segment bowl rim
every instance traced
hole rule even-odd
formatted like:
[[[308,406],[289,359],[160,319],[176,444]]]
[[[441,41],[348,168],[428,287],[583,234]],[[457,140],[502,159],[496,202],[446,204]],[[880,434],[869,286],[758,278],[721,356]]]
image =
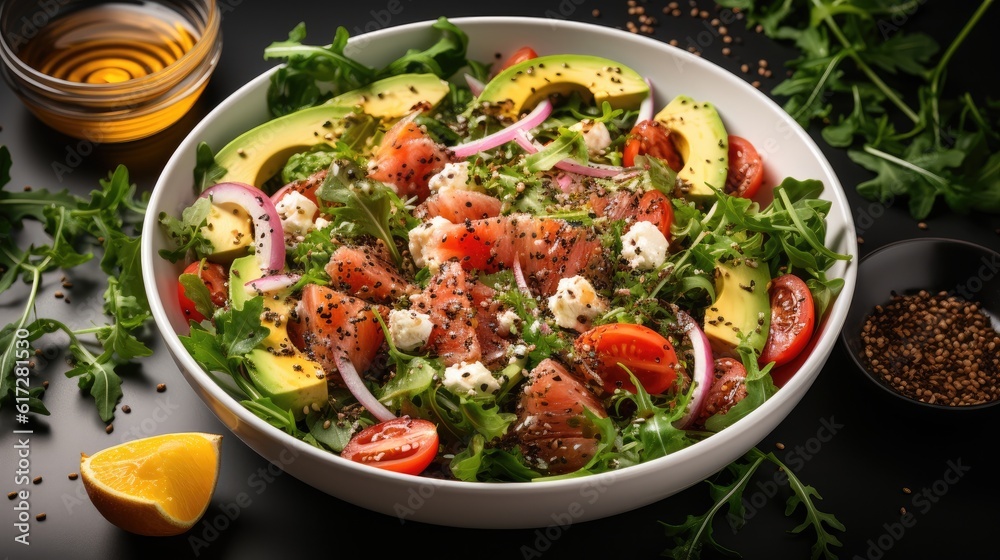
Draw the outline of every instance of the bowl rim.
[[[861,374],[873,384],[902,402],[912,405],[924,410],[953,411],[959,414],[977,412],[1000,405],[1000,398],[985,403],[963,406],[958,406],[920,401],[901,393],[874,375],[851,349],[852,341],[856,340],[861,333],[847,329],[845,325],[840,334],[841,343],[849,357]],[[978,243],[962,239],[940,236],[919,237],[897,240],[876,248],[862,257],[858,262],[857,268],[859,273],[866,262],[870,262],[902,248],[913,246],[927,246],[945,244],[960,246],[983,253],[985,255],[993,255],[1000,260],[1000,252]],[[859,310],[865,313],[864,317],[868,316],[871,310]],[[865,290],[862,286],[859,290]]]
[[[786,404],[780,394],[801,396],[815,380],[838,340],[838,333],[846,318],[855,289],[858,255],[855,227],[846,193],[830,163],[811,136],[774,101],[739,77],[718,65],[694,54],[661,41],[604,25],[551,18],[519,16],[470,16],[447,18],[454,25],[545,26],[633,41],[659,51],[668,50],[684,62],[698,66],[723,85],[735,88],[743,95],[753,96],[773,110],[775,117],[792,132],[794,141],[801,142],[813,157],[824,183],[824,196],[836,199],[843,212],[843,229],[840,242],[846,246],[852,258],[844,266],[844,285],[819,326],[831,329],[824,338],[819,339],[799,368],[817,370],[811,377],[793,375],[776,394],[730,427],[672,454],[617,470],[573,478],[545,481],[546,489],[576,488],[584,481],[597,485],[614,482],[615,477],[637,477],[687,462],[691,457],[714,449],[718,454],[734,446],[749,450],[760,441],[747,441],[745,433],[756,419],[765,417]],[[331,452],[316,448],[271,426],[240,405],[202,370],[184,348],[172,329],[164,308],[155,291],[155,279],[151,266],[143,266],[143,273],[154,319],[166,344],[177,361],[183,364],[182,373],[200,380],[199,388],[209,392],[243,423],[249,424],[257,431],[274,435],[286,448],[291,447],[295,452],[329,462],[360,476],[371,475],[371,467],[353,463]],[[279,65],[262,73],[234,91],[195,126],[168,161],[152,192],[148,207],[158,209],[167,170],[176,165],[182,150],[192,148],[206,128],[221,113],[257,88],[279,69]],[[426,478],[379,470],[378,477],[406,483],[417,480],[445,488],[468,489],[482,496],[507,494],[523,497],[538,493],[540,487],[536,484],[474,482]],[[424,20],[385,28],[351,37],[351,41],[377,40],[384,36],[429,28],[436,20]],[[158,257],[153,249],[152,234],[142,238],[141,261],[146,262]],[[155,213],[147,213],[144,229],[156,227]]]

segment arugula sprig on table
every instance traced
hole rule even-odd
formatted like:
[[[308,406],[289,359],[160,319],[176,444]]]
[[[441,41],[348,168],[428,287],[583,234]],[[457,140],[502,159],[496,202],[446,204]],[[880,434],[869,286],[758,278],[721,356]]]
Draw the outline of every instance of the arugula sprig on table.
[[[771,91],[774,95],[785,98],[784,109],[802,125],[821,124],[821,136],[832,146],[845,149],[852,160],[876,175],[856,186],[858,193],[869,199],[891,204],[897,197],[906,198],[912,218],[925,219],[940,200],[954,212],[1000,212],[1000,108],[997,100],[974,99],[970,93],[949,93],[944,86],[948,66],[966,38],[989,9],[994,0],[982,0],[959,32],[944,51],[932,37],[922,33],[906,33],[890,23],[894,15],[907,15],[919,7],[913,1],[873,0],[847,2],[842,0],[816,0],[793,2],[786,0],[718,0],[719,5],[744,11],[748,26],[759,26],[767,37],[793,43],[801,55],[788,63],[794,73]],[[917,94],[907,95],[902,88]]]
[[[816,540],[812,547],[812,560],[821,558],[832,560],[838,557],[831,548],[843,546],[832,530],[844,531],[845,527],[834,515],[820,511],[815,501],[823,499],[816,489],[803,483],[773,452],[766,453],[755,447],[740,459],[727,466],[730,481],[721,483],[706,479],[714,504],[702,515],[688,515],[681,524],[671,524],[661,521],[674,546],[664,551],[662,555],[677,560],[692,560],[700,558],[703,550],[707,547],[730,556],[740,556],[736,552],[720,544],[715,538],[713,531],[716,518],[724,510],[730,527],[736,531],[745,525],[745,510],[743,494],[747,486],[763,463],[769,462],[776,466],[784,475],[792,492],[786,503],[785,516],[791,516],[801,505],[805,512],[805,520],[789,531],[796,535],[811,528],[815,533]]]
[[[65,375],[77,378],[79,387],[90,392],[102,421],[110,421],[122,394],[119,367],[135,358],[151,355],[151,351],[137,335],[151,316],[142,280],[139,255],[141,219],[147,202],[138,195],[125,167],[120,165],[86,199],[67,192],[36,189],[19,192],[0,189],[0,293],[7,292],[20,277],[30,285],[22,313],[0,331],[0,404],[14,400],[16,392],[14,373],[15,347],[20,329],[27,330],[27,341],[34,342],[46,334],[60,333],[68,338],[67,348],[74,364]],[[38,317],[35,308],[37,297],[49,272],[74,268],[93,259],[95,247],[100,254],[100,268],[109,277],[103,296],[104,321],[84,326],[70,325],[54,318]],[[18,232],[29,220],[40,223],[51,242],[22,248],[17,245]],[[0,188],[10,182],[11,155],[6,146],[0,146]],[[34,413],[48,415],[39,388],[32,390],[29,408]]]

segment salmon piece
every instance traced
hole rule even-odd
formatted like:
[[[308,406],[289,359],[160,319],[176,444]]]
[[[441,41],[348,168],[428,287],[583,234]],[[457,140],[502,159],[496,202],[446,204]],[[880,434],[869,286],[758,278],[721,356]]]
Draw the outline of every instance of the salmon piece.
[[[598,217],[607,217],[610,221],[626,220],[629,226],[636,221],[648,221],[657,226],[668,240],[671,236],[670,230],[674,217],[673,207],[669,197],[658,190],[653,189],[645,192],[638,192],[627,190],[619,190],[607,196],[591,195],[590,200],[591,208]]]
[[[331,286],[350,295],[375,303],[389,303],[405,295],[416,293],[419,289],[407,280],[379,250],[366,246],[350,246],[342,245],[335,250],[325,270],[331,278]]]
[[[424,291],[411,297],[411,309],[429,315],[433,327],[425,347],[433,354],[439,356],[446,365],[480,361],[482,354],[477,332],[477,311],[465,270],[456,263],[444,263],[439,270],[430,280]]]
[[[387,131],[369,163],[368,175],[371,179],[394,185],[399,195],[404,199],[415,196],[419,202],[425,200],[429,195],[429,179],[435,174],[441,171],[449,160],[445,147],[436,143],[421,126],[414,123],[412,119],[404,118],[395,124]]]
[[[512,214],[483,220],[472,220],[439,229],[432,243],[425,249],[424,258],[431,256],[436,262],[453,261],[461,263],[463,268],[491,273],[512,267],[516,258],[527,280],[545,296],[554,294],[560,279],[586,273],[595,267],[600,266],[602,247],[596,233],[591,229],[573,225],[563,220],[536,218],[527,214]]]
[[[473,303],[475,307],[477,316],[476,333],[481,349],[481,360],[489,369],[506,364],[507,350],[511,343],[507,333],[502,333],[499,318],[501,313],[505,311],[503,304],[495,299],[496,290],[479,281],[473,283],[471,290]]]
[[[287,325],[290,341],[311,359],[319,363],[328,375],[338,371],[335,356],[344,352],[360,374],[364,373],[373,363],[385,339],[382,329],[375,316],[373,304],[332,288],[309,283],[303,288],[301,298],[296,306],[294,315]],[[338,373],[334,381],[341,381]]]
[[[425,221],[437,216],[441,216],[453,223],[462,223],[468,220],[477,220],[500,216],[503,203],[495,197],[480,192],[455,189],[448,189],[430,196],[414,209],[414,216]]]
[[[527,383],[517,405],[517,420],[514,431],[522,451],[533,467],[549,474],[563,474],[578,470],[586,465],[596,453],[599,442],[599,430],[584,413],[585,408],[601,419],[607,417],[607,412],[595,396],[559,362],[550,357],[539,363],[528,375]]]

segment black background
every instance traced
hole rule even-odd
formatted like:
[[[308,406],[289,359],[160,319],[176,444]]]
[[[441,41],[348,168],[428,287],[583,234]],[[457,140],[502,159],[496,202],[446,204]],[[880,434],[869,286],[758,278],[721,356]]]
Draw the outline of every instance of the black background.
[[[358,508],[316,491],[272,466],[231,435],[189,388],[153,332],[153,355],[124,376],[124,400],[133,413],[116,415],[114,432],[108,436],[90,398],[77,390],[57,352],[63,342],[56,338],[39,343],[52,359],[42,360],[32,384],[51,383],[44,399],[52,415],[32,419],[31,476],[43,476],[43,483],[31,486],[31,546],[15,544],[13,502],[0,502],[0,555],[12,558],[248,558],[331,557],[350,551],[382,557],[423,553],[443,557],[512,558],[657,557],[671,545],[659,522],[677,523],[710,507],[708,485],[701,483],[669,499],[607,519],[547,530],[470,530],[409,523]],[[863,378],[839,343],[818,379],[797,408],[759,446],[778,455],[822,496],[819,508],[836,516],[848,530],[834,533],[844,545],[830,549],[841,558],[987,557],[995,549],[997,469],[993,460],[998,412],[941,415],[903,406]],[[339,24],[354,33],[445,16],[563,14],[569,19],[622,28],[631,19],[626,1],[512,0],[496,3],[399,1],[397,14],[387,12],[388,2],[351,3],[292,0],[261,2],[223,0],[224,56],[200,103],[180,123],[151,139],[124,145],[84,146],[41,125],[19,103],[6,86],[0,86],[0,143],[9,146],[14,162],[11,187],[66,188],[85,195],[119,163],[126,164],[139,187],[150,189],[176,145],[199,119],[242,84],[274,65],[262,57],[263,48],[305,20],[311,42],[328,42]],[[136,436],[191,430],[225,434],[219,486],[203,522],[179,538],[146,538],[127,534],[108,524],[89,503],[79,481],[66,476],[78,470],[79,456]],[[951,236],[998,248],[1000,220],[996,215],[955,215],[938,208],[922,228],[907,214],[904,200],[886,206],[861,199],[853,188],[870,175],[814,135],[844,183],[862,242],[861,255],[896,239]],[[774,470],[764,466],[745,493],[752,500],[746,525],[735,533],[723,519],[715,527],[716,540],[747,558],[810,558],[813,538],[810,528],[798,536],[789,532],[804,518],[801,508],[786,518],[787,486],[773,483]],[[732,55],[724,56],[718,39],[704,49],[703,56],[750,81],[760,79],[765,93],[778,82],[794,52],[739,24],[730,25]],[[997,14],[995,7],[958,53],[947,81],[948,93],[970,91],[979,96],[996,94],[996,66],[991,57]],[[71,272],[73,305],[52,297],[59,287],[59,272],[51,274],[38,301],[38,314],[83,321],[100,304],[99,268],[85,266]],[[927,31],[945,46],[974,9],[969,2],[919,2],[912,16],[891,23],[908,31]],[[701,19],[691,18],[687,0],[678,19],[662,13],[663,1],[637,3],[658,19],[655,37],[687,46],[706,28]],[[13,410],[6,406],[0,416],[0,492],[14,490]],[[9,323],[24,303],[17,288],[2,295],[0,322]],[[739,72],[742,62],[754,68],[759,58],[768,59],[775,76],[769,79]],[[901,507],[910,511],[909,528],[901,524]],[[57,177],[53,164],[66,164],[70,170]],[[155,392],[157,383],[167,383],[167,392]],[[699,6],[712,12],[714,4],[700,1]],[[530,36],[510,40],[530,45]],[[208,546],[192,547],[194,536]],[[33,515],[44,512],[47,519],[36,522]]]

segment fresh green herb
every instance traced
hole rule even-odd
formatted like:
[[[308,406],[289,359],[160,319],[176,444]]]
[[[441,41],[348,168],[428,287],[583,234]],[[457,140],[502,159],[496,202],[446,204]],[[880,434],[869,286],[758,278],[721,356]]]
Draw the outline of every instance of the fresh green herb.
[[[158,218],[168,238],[172,241],[174,249],[161,249],[159,254],[162,258],[175,262],[188,257],[192,254],[198,258],[204,257],[214,252],[214,245],[202,234],[202,229],[206,224],[211,211],[211,201],[207,197],[197,199],[194,203],[184,209],[179,220],[165,212],[161,212]]]
[[[823,123],[822,136],[832,146],[846,149],[849,157],[876,176],[856,186],[859,195],[887,204],[899,197],[908,199],[909,215],[918,220],[928,216],[940,200],[954,212],[1000,212],[1000,119],[1000,104],[987,100],[975,100],[970,93],[950,96],[943,85],[948,65],[967,37],[990,8],[993,0],[982,0],[959,33],[939,56],[939,43],[923,33],[906,33],[886,23],[885,18],[912,8],[913,2],[878,1],[849,3],[833,0],[794,2],[786,0],[720,0],[719,5],[744,10],[748,26],[760,25],[767,37],[794,43],[801,55],[789,63],[795,72],[772,90],[772,94],[786,98],[784,109],[802,125]],[[899,92],[899,87],[916,94],[908,96]]]
[[[77,197],[64,190],[56,192],[40,189],[22,192],[0,191],[0,293],[7,291],[20,276],[30,286],[22,314],[0,331],[0,404],[18,397],[13,368],[17,340],[36,341],[45,335],[60,332],[68,338],[68,348],[73,364],[66,377],[77,377],[79,387],[91,393],[102,421],[111,420],[121,395],[120,366],[134,359],[150,355],[152,351],[139,338],[151,315],[142,280],[139,255],[139,235],[146,202],[136,196],[136,186],[129,181],[127,169],[120,165],[88,198]],[[47,272],[72,269],[93,259],[95,249],[101,253],[100,268],[109,278],[103,296],[103,312],[109,320],[105,324],[68,325],[58,320],[36,316],[36,300]],[[22,249],[16,245],[16,236],[27,221],[40,222],[51,242]],[[6,146],[0,146],[0,188],[10,181],[11,156]],[[28,405],[33,413],[48,414],[35,390]],[[27,338],[14,336],[22,329],[28,332]]]
[[[816,535],[816,541],[812,548],[812,560],[821,558],[830,560],[838,558],[831,548],[843,545],[831,530],[845,531],[845,527],[833,514],[821,512],[815,502],[822,498],[816,489],[801,482],[796,475],[773,454],[753,448],[741,459],[733,462],[726,468],[732,480],[722,484],[707,480],[714,503],[705,514],[696,516],[690,515],[680,524],[661,523],[666,529],[667,536],[673,539],[673,547],[664,551],[662,555],[677,560],[697,560],[706,546],[727,555],[738,556],[736,552],[723,546],[714,538],[713,531],[716,517],[724,508],[728,510],[726,517],[733,530],[744,526],[745,512],[743,492],[761,465],[766,461],[776,466],[786,476],[793,493],[786,502],[785,514],[790,517],[801,505],[805,510],[805,520],[789,531],[797,535],[811,527]]]
[[[425,50],[411,49],[381,69],[372,68],[352,58],[347,52],[349,33],[343,26],[338,28],[331,44],[322,46],[304,44],[306,37],[305,23],[299,23],[289,34],[287,40],[273,43],[264,50],[264,59],[284,59],[286,63],[273,74],[268,92],[268,106],[274,116],[280,116],[300,109],[317,105],[341,93],[353,90],[385,77],[407,73],[433,73],[446,80],[464,67],[468,67],[471,73],[479,78],[485,78],[488,71],[488,65],[466,59],[468,36],[461,30],[442,16],[432,27],[440,33],[438,40]]]
[[[369,235],[383,242],[397,267],[402,264],[403,258],[397,245],[397,240],[408,240],[408,231],[415,225],[411,210],[407,210],[405,202],[389,186],[366,178],[366,174],[357,163],[346,159],[339,159],[330,167],[331,171],[317,191],[317,198],[337,205],[328,210],[336,224],[334,234],[350,237]]]

